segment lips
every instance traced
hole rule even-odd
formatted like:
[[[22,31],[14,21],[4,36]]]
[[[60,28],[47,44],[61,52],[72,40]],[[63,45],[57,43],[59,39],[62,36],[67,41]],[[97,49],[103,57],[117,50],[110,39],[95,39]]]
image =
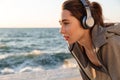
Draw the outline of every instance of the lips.
[[[64,39],[67,40],[69,39],[69,36],[64,36]]]

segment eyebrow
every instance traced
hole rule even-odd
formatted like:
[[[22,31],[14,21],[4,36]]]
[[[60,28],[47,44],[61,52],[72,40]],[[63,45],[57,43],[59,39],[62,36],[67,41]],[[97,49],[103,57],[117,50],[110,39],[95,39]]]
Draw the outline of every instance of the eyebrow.
[[[59,22],[70,21],[67,19],[62,19],[64,20],[59,20]]]

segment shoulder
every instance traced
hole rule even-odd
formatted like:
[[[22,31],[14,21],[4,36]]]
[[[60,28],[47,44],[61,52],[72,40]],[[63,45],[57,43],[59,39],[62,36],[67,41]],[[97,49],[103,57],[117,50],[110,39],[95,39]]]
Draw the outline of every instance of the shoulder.
[[[113,26],[108,27],[107,26],[105,35],[106,39],[106,44],[104,44],[101,48],[101,53],[102,51],[101,56],[105,64],[108,63],[105,61],[109,61],[106,59],[112,59],[109,57],[114,57],[114,58],[118,56],[120,57],[120,53],[119,55],[120,51],[120,41],[119,43],[120,39],[120,24],[116,24]]]
[[[115,46],[119,45],[120,47],[120,42],[119,44],[120,38],[120,23],[116,24],[114,24],[114,26],[107,27],[106,30],[106,34],[105,35],[107,40],[107,44],[110,45],[117,45]]]
[[[102,53],[101,52],[102,56],[102,60],[104,65],[107,69],[110,74],[110,75],[112,79],[117,78],[114,80],[119,80],[120,79],[119,74],[120,76],[120,69],[119,71],[120,63],[120,53],[119,55],[120,51],[120,41],[119,43],[120,39],[120,24],[115,24],[117,25],[111,26],[106,28],[106,36],[107,40],[106,38],[107,43],[103,46],[102,47],[101,49]]]
[[[106,27],[106,30],[109,36],[110,33],[112,33],[116,34],[120,36],[120,23],[117,23],[108,27]]]
[[[119,56],[120,58],[120,53],[119,55],[120,51],[120,41],[119,43],[120,39],[120,24],[116,24],[118,25],[111,26],[106,28],[106,35],[105,33],[106,39],[106,44],[101,47],[101,49],[102,53],[101,53],[103,61],[104,61],[104,64],[107,64],[108,61],[112,61],[109,59],[118,59]]]

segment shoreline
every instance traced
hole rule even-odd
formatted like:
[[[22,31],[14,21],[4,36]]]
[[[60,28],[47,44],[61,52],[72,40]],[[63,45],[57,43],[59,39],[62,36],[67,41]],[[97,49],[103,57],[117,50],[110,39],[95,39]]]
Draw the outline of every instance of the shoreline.
[[[66,69],[57,69],[53,71],[51,70],[42,71],[30,72],[25,72],[13,74],[4,75],[0,75],[0,80],[82,80],[82,79],[79,73],[79,70],[75,68],[70,68]]]

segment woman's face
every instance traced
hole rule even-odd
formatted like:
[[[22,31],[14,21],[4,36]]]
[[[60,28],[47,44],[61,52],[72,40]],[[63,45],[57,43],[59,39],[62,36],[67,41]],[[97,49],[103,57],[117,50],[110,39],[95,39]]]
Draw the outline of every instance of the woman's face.
[[[77,41],[80,41],[84,39],[84,36],[86,32],[86,29],[83,29],[79,21],[73,16],[72,16],[70,11],[68,10],[62,10],[60,23],[61,27],[61,28],[60,32],[68,43],[71,44]]]

